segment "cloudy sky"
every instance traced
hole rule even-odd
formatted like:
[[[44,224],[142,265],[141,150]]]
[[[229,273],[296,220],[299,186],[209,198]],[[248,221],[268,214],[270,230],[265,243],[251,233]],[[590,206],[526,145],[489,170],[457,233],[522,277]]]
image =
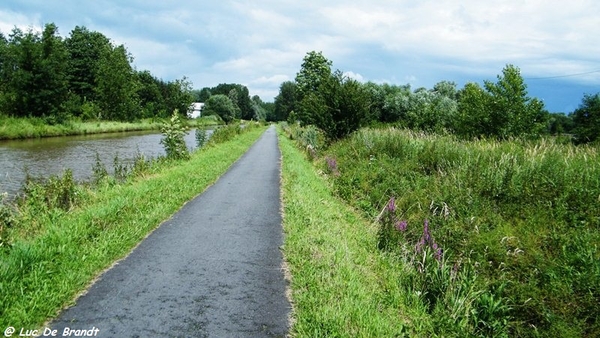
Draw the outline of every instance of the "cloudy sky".
[[[461,87],[468,82],[494,81],[504,66],[509,63],[518,66],[527,83],[530,95],[542,99],[550,111],[570,112],[579,106],[584,93],[600,93],[600,2],[596,0],[467,0],[459,1],[447,0],[315,1],[267,0],[263,1],[119,0],[2,0],[0,7],[0,31],[7,35],[13,27],[38,29],[47,23],[55,22],[61,35],[67,36],[75,26],[83,26],[102,33],[118,44],[124,44],[135,59],[137,70],[146,70],[167,81],[187,76],[197,89],[222,83],[239,83],[248,86],[251,95],[258,95],[266,101],[272,101],[282,81],[293,80],[306,53],[313,50],[320,51],[333,62],[333,69],[340,69],[358,80],[397,84],[411,84],[413,89],[420,87],[430,88],[441,80],[455,81]]]

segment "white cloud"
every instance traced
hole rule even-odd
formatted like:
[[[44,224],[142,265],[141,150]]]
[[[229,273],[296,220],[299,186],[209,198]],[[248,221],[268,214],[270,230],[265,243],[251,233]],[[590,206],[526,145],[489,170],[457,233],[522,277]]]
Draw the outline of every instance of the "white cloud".
[[[519,66],[525,77],[538,77],[577,74],[599,69],[597,58],[600,53],[600,34],[595,34],[599,24],[600,2],[593,0],[532,0],[524,2],[520,0],[476,0],[402,1],[384,0],[375,2],[331,0],[327,2],[317,1],[267,0],[256,3],[229,0],[199,4],[195,1],[185,0],[174,3],[155,0],[135,0],[124,2],[113,0],[100,0],[84,5],[74,0],[66,0],[62,7],[47,1],[28,1],[6,0],[0,7],[0,29],[6,34],[14,27],[41,26],[43,22],[55,22],[63,35],[79,24],[101,32],[116,42],[125,44],[133,55],[138,69],[146,69],[167,80],[187,75],[197,87],[210,86],[225,82],[235,82],[248,85],[250,90],[269,100],[277,94],[278,81],[294,79],[306,53],[313,50],[320,51],[340,69],[363,81],[409,82],[419,86],[429,86],[440,80],[468,79],[473,80],[493,79],[508,62]],[[574,82],[600,85],[600,73],[593,73],[568,79]]]
[[[342,74],[347,77],[355,80],[361,82],[365,79],[364,78],[361,74],[355,73],[351,71],[347,71]]]

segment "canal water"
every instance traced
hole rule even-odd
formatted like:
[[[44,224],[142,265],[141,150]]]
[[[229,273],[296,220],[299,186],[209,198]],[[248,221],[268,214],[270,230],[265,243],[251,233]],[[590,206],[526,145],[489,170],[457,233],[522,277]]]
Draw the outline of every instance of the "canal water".
[[[138,154],[143,154],[146,158],[166,155],[163,146],[160,142],[163,136],[155,131],[145,132],[131,132],[99,134],[80,136],[57,137],[37,139],[0,141],[0,193],[6,192],[11,196],[17,193],[22,187],[27,172],[34,177],[48,177],[52,175],[60,175],[67,169],[72,169],[75,180],[82,181],[89,180],[92,174],[92,168],[96,161],[97,154],[108,171],[112,172],[115,155],[124,163],[131,163]],[[185,140],[189,150],[196,148],[195,131],[193,130],[186,135]],[[209,137],[213,130],[208,130]]]

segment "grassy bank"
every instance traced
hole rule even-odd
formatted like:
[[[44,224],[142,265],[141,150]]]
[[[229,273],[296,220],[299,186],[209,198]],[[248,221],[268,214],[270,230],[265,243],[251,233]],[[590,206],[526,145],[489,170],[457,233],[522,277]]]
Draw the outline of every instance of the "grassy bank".
[[[18,212],[12,216],[7,211],[6,206],[0,208],[0,227],[4,227],[0,249],[0,327],[17,327],[34,328],[55,315],[59,309],[68,304],[104,269],[118,259],[127,255],[134,246],[161,223],[179,209],[184,203],[200,193],[211,184],[238,158],[243,154],[265,129],[264,127],[246,127],[246,132],[217,145],[209,145],[194,153],[189,161],[170,161],[149,164],[142,161],[131,170],[140,172],[123,181],[106,177],[102,168],[95,168],[94,173],[97,183],[94,187],[71,184],[68,172],[61,178],[56,178],[43,188],[34,184],[27,192],[27,200],[18,205]]]
[[[134,122],[98,121],[72,121],[62,124],[46,124],[43,119],[37,118],[13,118],[0,116],[0,140],[5,139],[21,139],[60,136],[80,135],[104,133],[151,130],[159,130],[163,121],[159,119],[145,119],[140,121]],[[191,120],[187,120],[188,125],[192,127],[211,126],[225,124],[216,116],[209,116]]]
[[[426,322],[421,319],[423,312],[419,307],[408,306],[396,300],[396,281],[401,271],[396,269],[390,261],[376,249],[376,228],[333,195],[332,189],[306,158],[287,137],[280,134],[280,148],[282,152],[282,194],[284,215],[283,219],[285,235],[284,253],[291,276],[291,296],[293,304],[293,320],[292,335],[306,337],[390,337],[427,332]]]
[[[531,142],[460,141],[448,136],[437,136],[391,129],[364,129],[329,147],[314,143],[312,150],[317,166],[327,176],[336,195],[361,212],[362,216],[379,223],[376,238],[372,244],[390,259],[397,261],[396,269],[404,272],[397,277],[395,290],[384,297],[389,302],[400,301],[399,307],[412,305],[423,310],[423,325],[432,329],[427,335],[450,336],[591,337],[600,335],[600,156],[597,148],[555,144],[551,139]],[[304,147],[318,139],[313,132],[295,132],[293,137],[304,140]]]

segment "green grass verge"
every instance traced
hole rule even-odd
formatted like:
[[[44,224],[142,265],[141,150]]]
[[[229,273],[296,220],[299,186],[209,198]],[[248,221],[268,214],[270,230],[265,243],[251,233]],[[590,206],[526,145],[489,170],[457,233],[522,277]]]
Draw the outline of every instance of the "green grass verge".
[[[76,295],[87,287],[94,278],[115,261],[123,257],[148,234],[189,200],[200,193],[229,168],[253,143],[266,128],[260,126],[221,144],[204,148],[193,154],[191,160],[164,167],[145,177],[122,184],[110,185],[87,193],[84,203],[66,213],[56,209],[36,220],[35,229],[28,236],[18,239],[12,239],[10,247],[0,247],[0,327],[34,327],[55,316],[62,307],[71,303]]]
[[[398,292],[397,279],[402,271],[396,268],[391,259],[377,250],[376,227],[365,220],[343,202],[334,196],[326,180],[318,174],[313,166],[288,138],[280,134],[279,138],[282,155],[282,181],[283,219],[285,235],[284,253],[291,276],[291,296],[293,307],[291,334],[295,336],[324,337],[370,337],[417,336],[429,332],[426,321],[421,320],[424,311],[417,306],[408,308],[402,304],[411,304],[410,299],[399,301],[399,297],[412,298]]]

